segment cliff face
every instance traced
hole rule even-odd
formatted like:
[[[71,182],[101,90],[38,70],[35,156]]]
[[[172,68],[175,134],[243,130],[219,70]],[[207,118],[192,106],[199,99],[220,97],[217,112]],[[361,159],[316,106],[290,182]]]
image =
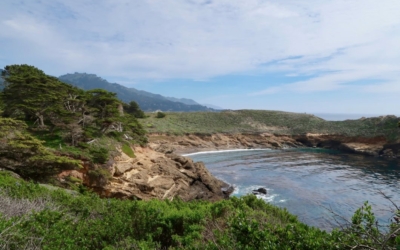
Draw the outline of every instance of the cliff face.
[[[111,197],[127,199],[135,199],[146,200],[155,198],[160,199],[174,199],[176,196],[185,201],[200,199],[214,201],[229,197],[229,193],[223,191],[228,185],[212,176],[202,163],[194,163],[191,159],[173,154],[166,154],[154,151],[150,148],[135,147],[134,150],[136,157],[132,158],[122,152],[111,160],[106,164],[100,166],[90,165],[85,165],[84,169],[80,171],[65,171],[59,175],[59,180],[64,181],[72,178],[79,179],[87,186],[93,189],[102,197]]]
[[[349,137],[338,135],[314,134],[308,134],[296,136],[282,135],[275,135],[267,133],[259,134],[224,134],[171,136],[160,134],[153,134],[149,136],[149,147],[132,147],[136,157],[132,158],[122,152],[117,156],[102,165],[95,165],[83,161],[83,170],[64,171],[58,177],[61,182],[69,180],[77,180],[94,190],[103,197],[111,197],[127,199],[137,199],[146,200],[155,198],[160,199],[172,199],[179,197],[185,201],[200,199],[214,201],[227,198],[233,189],[226,184],[212,176],[202,162],[195,163],[190,159],[177,154],[215,150],[263,148],[279,149],[301,147],[316,147],[339,150],[344,152],[362,154],[372,156],[380,156],[396,158],[400,156],[400,143],[388,144],[387,140],[383,137],[366,138],[360,137]]]
[[[299,147],[317,147],[330,149],[334,149],[346,152],[355,153],[373,156],[400,157],[400,143],[396,143],[388,144],[387,140],[383,137],[375,137],[371,138],[361,137],[351,137],[339,135],[317,134],[309,134],[293,136],[294,135],[275,135],[267,133],[262,133],[258,134],[224,134],[202,135],[169,136],[161,134],[153,134],[149,136],[150,143],[149,146],[154,149],[161,152],[167,152],[188,153],[201,151],[218,150],[249,148],[266,148],[277,149]]]

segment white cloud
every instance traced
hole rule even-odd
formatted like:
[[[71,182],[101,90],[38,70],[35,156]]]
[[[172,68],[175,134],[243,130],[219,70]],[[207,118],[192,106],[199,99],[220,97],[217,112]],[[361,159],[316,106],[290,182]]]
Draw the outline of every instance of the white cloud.
[[[325,91],[352,88],[350,82],[366,79],[379,79],[393,85],[383,84],[378,88],[390,90],[400,77],[400,52],[397,48],[400,43],[400,0],[334,0],[292,0],[276,1],[254,0],[216,0],[212,1],[156,0],[130,1],[126,0],[68,1],[55,0],[25,1],[4,0],[0,10],[0,44],[4,52],[0,62],[5,64],[29,62],[54,75],[77,71],[93,72],[105,75],[121,77],[128,80],[145,79],[189,78],[203,80],[212,77],[234,73],[259,72],[280,72],[293,75],[316,76],[310,79],[277,87],[269,87],[252,94],[257,95],[275,93],[281,91]],[[365,90],[375,88],[373,84]]]

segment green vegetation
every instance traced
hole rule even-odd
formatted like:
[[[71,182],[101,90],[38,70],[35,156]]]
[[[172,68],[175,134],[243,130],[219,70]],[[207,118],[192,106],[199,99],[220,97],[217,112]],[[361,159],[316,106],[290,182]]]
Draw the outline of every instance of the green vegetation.
[[[161,112],[157,112],[156,114],[156,118],[163,118],[167,115],[165,113]]]
[[[28,65],[10,65],[5,67],[2,73],[4,88],[0,95],[0,109],[2,116],[0,120],[0,167],[12,170],[26,177],[38,179],[44,175],[53,175],[65,169],[75,169],[80,167],[78,159],[83,159],[102,164],[108,160],[109,156],[115,153],[117,144],[143,144],[147,143],[146,132],[135,117],[143,117],[143,113],[135,102],[126,105],[116,98],[116,94],[102,89],[93,89],[89,91],[85,91],[60,81],[54,77],[46,75],[43,71]]]
[[[139,120],[147,129],[150,133],[170,133],[180,135],[188,133],[208,134],[217,133],[268,133],[286,135],[299,135],[307,133],[330,134],[335,134],[349,136],[357,136],[370,137],[383,136],[391,140],[399,138],[400,132],[397,127],[400,119],[396,117],[392,116],[354,120],[338,121],[326,121],[313,115],[276,111],[246,110],[241,110],[237,111],[209,112],[177,113],[168,113],[164,119],[158,119],[151,117]]]
[[[133,101],[132,101],[128,103],[130,104],[125,104],[124,106],[124,110],[128,113],[132,115],[137,118],[145,118],[145,114],[140,108],[137,102]]]
[[[3,171],[0,175],[0,249],[394,249],[400,245],[399,224],[392,224],[391,230],[383,234],[376,230],[375,218],[367,204],[356,212],[353,218],[353,223],[341,231],[335,230],[329,233],[303,224],[285,210],[265,203],[252,195],[212,203],[203,201],[183,202],[178,199],[171,201],[139,201],[103,199],[94,194],[70,194],[61,189],[51,190],[36,184],[18,179]]]
[[[183,202],[178,198],[171,201],[153,200],[149,201],[102,199],[87,190],[80,179],[69,175],[65,186],[74,187],[76,191],[68,191],[48,185],[27,182],[2,169],[8,169],[28,179],[41,181],[66,169],[80,169],[82,160],[92,163],[87,173],[90,187],[100,187],[106,184],[112,177],[107,168],[107,160],[116,153],[116,146],[121,146],[122,151],[131,157],[135,157],[131,144],[146,144],[145,127],[154,132],[182,134],[189,133],[244,133],[267,132],[278,134],[329,133],[353,136],[384,136],[393,140],[398,138],[397,125],[400,121],[395,117],[375,118],[355,121],[329,122],[310,115],[271,111],[229,111],[218,113],[158,113],[146,119],[136,102],[125,104],[116,98],[116,94],[100,89],[85,91],[64,83],[27,64],[6,66],[2,74],[4,88],[0,95],[0,189],[0,249],[395,249],[400,247],[400,225],[395,221],[385,230],[381,230],[368,203],[355,212],[350,224],[329,233],[303,224],[287,211],[266,203],[252,195],[212,203],[204,201]]]
[[[80,167],[80,162],[64,156],[59,156],[48,150],[43,146],[42,142],[26,132],[26,125],[24,122],[15,120],[8,118],[0,118],[0,165],[12,170],[24,176],[29,177],[43,178],[44,176],[53,175],[63,169],[72,169]]]
[[[122,145],[122,151],[127,155],[132,158],[135,158],[135,155],[130,145],[126,143]]]

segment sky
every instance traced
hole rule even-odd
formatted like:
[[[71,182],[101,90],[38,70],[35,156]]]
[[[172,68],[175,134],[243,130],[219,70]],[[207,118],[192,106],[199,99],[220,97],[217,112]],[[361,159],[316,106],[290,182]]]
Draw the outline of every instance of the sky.
[[[12,64],[30,64],[54,76],[77,72],[94,73],[109,81],[159,94],[180,98],[191,98],[202,104],[212,104],[228,109],[262,109],[312,113],[387,114],[400,115],[400,0],[180,0],[2,0],[0,4],[0,68]]]

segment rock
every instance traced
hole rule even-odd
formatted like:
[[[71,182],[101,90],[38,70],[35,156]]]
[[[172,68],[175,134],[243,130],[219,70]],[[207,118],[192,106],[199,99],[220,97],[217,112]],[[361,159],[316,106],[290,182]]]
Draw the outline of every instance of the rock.
[[[206,168],[203,163],[195,163],[189,158],[170,153],[166,154],[158,152],[150,148],[135,148],[135,163],[120,156],[114,158],[114,165],[115,173],[113,177],[109,179],[107,185],[104,185],[104,179],[94,178],[93,170],[90,172],[92,176],[87,183],[98,193],[103,197],[115,197],[123,199],[134,199],[147,200],[156,198],[159,199],[167,199],[171,200],[177,197],[185,201],[200,199],[215,201],[223,199],[229,196],[227,192],[223,192],[221,188],[226,184],[215,178]]]
[[[189,159],[182,156],[181,156],[174,154],[166,154],[166,156],[174,161],[178,162],[182,165],[185,165],[189,160]]]
[[[170,154],[173,153],[175,149],[173,147],[163,144],[155,148],[155,151],[166,154]]]
[[[22,179],[21,176],[16,173],[12,171],[6,170],[7,169],[0,168],[0,171],[6,172],[14,178],[17,179]]]
[[[114,175],[116,176],[120,176],[124,174],[126,172],[132,170],[135,166],[132,164],[135,162],[130,162],[126,163],[116,163],[114,167],[115,169],[115,171]]]
[[[274,147],[279,148],[283,147],[282,146],[279,142],[273,141],[268,142]]]
[[[232,186],[227,186],[222,188],[222,192],[229,197],[234,191],[234,187]]]
[[[263,195],[267,194],[267,190],[264,188],[259,188],[255,190],[253,190],[253,194],[265,194]]]
[[[382,151],[382,155],[386,157],[394,157],[394,154],[392,149],[386,149]]]

